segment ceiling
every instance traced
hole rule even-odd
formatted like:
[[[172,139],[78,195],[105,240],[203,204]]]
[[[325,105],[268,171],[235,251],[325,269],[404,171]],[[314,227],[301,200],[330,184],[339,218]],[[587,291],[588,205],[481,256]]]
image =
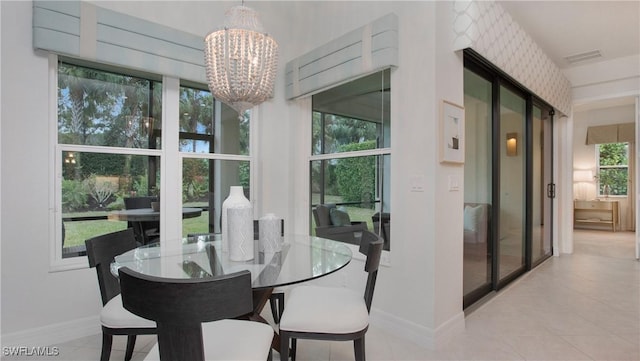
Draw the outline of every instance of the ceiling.
[[[640,54],[640,1],[497,1],[533,39],[559,68],[563,69],[598,62],[611,60],[617,58]],[[602,56],[595,58],[571,63],[565,58],[571,56],[590,53],[598,50]]]
[[[497,1],[532,38],[561,70],[567,70],[579,66],[612,60],[640,54],[640,0],[624,1],[602,1]],[[578,104],[574,104],[574,111],[582,111],[626,105],[634,103],[634,97],[607,99]],[[566,58],[578,55],[587,59],[571,62]],[[598,57],[588,58],[595,53],[599,53]]]

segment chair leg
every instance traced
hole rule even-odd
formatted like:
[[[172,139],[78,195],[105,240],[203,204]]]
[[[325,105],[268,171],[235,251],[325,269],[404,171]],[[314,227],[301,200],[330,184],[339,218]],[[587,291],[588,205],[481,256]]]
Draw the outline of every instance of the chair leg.
[[[286,333],[280,332],[280,361],[287,361],[289,357],[289,337]]]
[[[284,297],[285,297],[284,293],[279,293],[277,297],[278,299],[278,313],[279,315],[278,317],[279,319],[282,315],[284,311],[284,301],[285,303]]]
[[[358,361],[364,361],[366,360],[365,351],[365,340],[364,335],[362,338],[356,339],[354,340],[354,344],[355,360]]]
[[[282,315],[284,308],[284,293],[273,293],[270,297],[270,306],[274,321],[277,324],[279,324],[281,315]]]
[[[111,350],[112,344],[112,340],[113,336],[109,334],[108,334],[103,331],[102,346],[100,361],[109,361],[110,357]]]
[[[296,338],[292,338],[291,341],[291,355],[292,361],[295,361],[296,359],[297,341],[297,339]]]
[[[127,339],[127,343],[125,357],[124,361],[130,361],[132,357],[135,345],[136,339],[136,335],[128,335]]]

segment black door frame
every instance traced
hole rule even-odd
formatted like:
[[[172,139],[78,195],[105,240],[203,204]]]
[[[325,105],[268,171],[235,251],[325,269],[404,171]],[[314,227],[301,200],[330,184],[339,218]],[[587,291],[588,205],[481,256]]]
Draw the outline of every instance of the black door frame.
[[[492,193],[491,222],[487,245],[487,251],[491,276],[490,282],[483,285],[463,296],[463,307],[466,308],[492,291],[498,291],[525,273],[539,265],[553,254],[553,250],[543,258],[532,262],[532,226],[533,175],[533,106],[539,108],[550,117],[550,136],[553,140],[553,108],[547,103],[536,97],[526,88],[471,49],[464,49],[464,67],[492,84],[492,114],[491,119],[492,131]],[[524,128],[525,152],[525,194],[524,265],[503,278],[499,279],[500,254],[498,238],[499,232],[493,230],[499,230],[500,214],[500,191],[500,149],[501,145],[500,128],[500,89],[501,85],[525,99],[525,121]],[[549,160],[550,178],[553,185],[553,141],[551,145]],[[553,237],[553,223],[551,221],[549,233]],[[553,207],[549,207],[551,213],[549,218],[553,220]],[[551,247],[553,247],[553,239],[551,239]]]

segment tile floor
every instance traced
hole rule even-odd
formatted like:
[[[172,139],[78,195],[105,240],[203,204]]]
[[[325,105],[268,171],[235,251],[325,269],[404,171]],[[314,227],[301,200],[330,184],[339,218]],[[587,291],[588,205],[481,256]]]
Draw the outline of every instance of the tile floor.
[[[431,350],[375,327],[371,327],[367,335],[367,360],[597,360],[640,360],[640,262],[635,260],[633,250],[633,233],[617,233],[576,231],[575,254],[552,258],[475,309],[466,316],[466,331],[441,350]],[[335,343],[300,340],[298,348],[298,360],[354,360],[351,343]],[[99,360],[101,337],[97,335],[75,340],[59,346],[61,355],[43,360]],[[145,336],[138,339],[134,360],[142,360],[155,341],[153,337]],[[125,341],[124,337],[115,337],[111,360],[123,360]],[[2,360],[37,359],[32,358],[2,358]],[[274,361],[280,357],[274,352]]]

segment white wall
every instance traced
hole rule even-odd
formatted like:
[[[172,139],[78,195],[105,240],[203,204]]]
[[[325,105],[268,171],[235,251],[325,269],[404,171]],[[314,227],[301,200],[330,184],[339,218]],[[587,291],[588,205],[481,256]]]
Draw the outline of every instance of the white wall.
[[[96,315],[100,304],[95,273],[86,269],[57,273],[49,273],[49,235],[53,226],[50,221],[50,166],[48,95],[48,59],[46,54],[35,54],[31,45],[31,2],[2,2],[2,67],[1,71],[2,91],[2,150],[2,232],[0,236],[2,251],[2,335]],[[97,322],[92,330],[100,332]]]
[[[400,66],[392,71],[392,159],[391,201],[393,205],[393,248],[389,265],[381,269],[374,301],[374,322],[401,331],[403,335],[426,345],[436,346],[464,325],[462,306],[462,192],[447,192],[449,177],[459,180],[460,189],[464,189],[462,166],[442,166],[437,161],[437,123],[441,98],[463,104],[461,56],[450,51],[451,4],[447,2],[256,2],[251,5],[261,14],[265,29],[280,42],[280,66],[274,99],[260,106],[256,113],[258,130],[256,166],[257,170],[258,214],[273,212],[293,221],[286,223],[287,230],[304,231],[308,230],[308,148],[305,143],[311,110],[309,100],[284,101],[283,67],[288,60],[390,12],[395,12],[399,19]],[[2,184],[2,341],[45,345],[99,331],[97,315],[100,303],[94,270],[87,269],[50,273],[48,263],[52,217],[49,208],[51,204],[48,93],[53,86],[48,83],[48,63],[46,54],[34,53],[31,44],[31,2],[2,2],[2,8],[2,137],[1,142]],[[106,2],[99,5],[197,34],[204,34],[222,24],[224,11],[235,2]],[[362,287],[362,262],[355,260],[346,271],[324,281],[355,287]],[[412,175],[424,178],[424,192],[410,192]]]
[[[399,66],[392,70],[391,88],[392,150],[391,181],[392,229],[394,242],[390,256],[390,267],[383,267],[378,279],[373,314],[374,321],[422,344],[436,346],[444,342],[449,331],[459,329],[462,323],[462,193],[446,193],[448,175],[457,176],[462,190],[462,166],[442,167],[437,162],[437,135],[440,98],[463,104],[462,58],[450,51],[452,42],[449,36],[452,12],[449,3],[413,2],[326,2],[320,6],[314,2],[314,16],[304,20],[302,38],[299,55],[390,12],[395,12],[399,20]],[[300,176],[301,172],[308,173],[308,144],[303,139],[308,139],[311,109],[308,98],[290,102],[291,127],[295,127],[294,163],[291,172],[297,174],[294,186],[296,197],[291,204],[301,224],[308,220],[308,177]],[[347,269],[348,278],[344,280],[345,272],[324,280],[356,287],[362,287],[362,263],[356,262]],[[409,192],[414,175],[424,180],[425,192]]]

